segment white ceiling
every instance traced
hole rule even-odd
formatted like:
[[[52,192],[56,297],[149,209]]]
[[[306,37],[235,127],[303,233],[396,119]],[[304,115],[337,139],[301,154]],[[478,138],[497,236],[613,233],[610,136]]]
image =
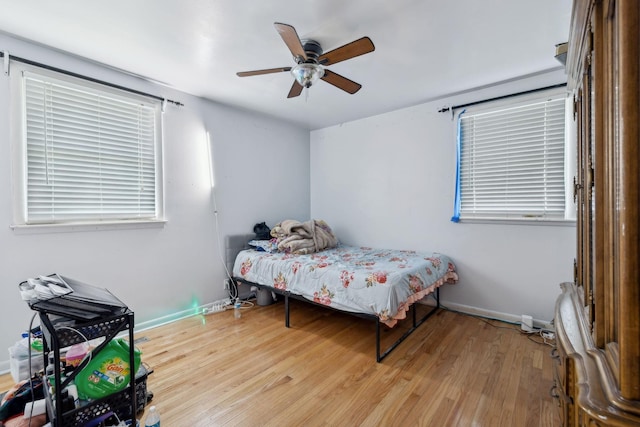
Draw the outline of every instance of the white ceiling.
[[[161,82],[182,91],[223,103],[285,119],[311,129],[317,129],[410,106],[451,94],[558,67],[559,63],[554,58],[555,44],[568,40],[572,0],[174,0],[112,0],[108,1],[66,0],[0,0],[0,31],[65,51]],[[322,81],[296,99],[285,98],[293,81],[289,72],[241,78],[235,72],[294,65],[291,54],[273,26],[273,22],[283,22],[295,27],[300,37],[317,40],[326,52],[363,36],[370,36],[376,48],[374,52],[333,65],[329,69],[363,85],[360,91],[352,96]],[[20,57],[20,52],[9,52]]]

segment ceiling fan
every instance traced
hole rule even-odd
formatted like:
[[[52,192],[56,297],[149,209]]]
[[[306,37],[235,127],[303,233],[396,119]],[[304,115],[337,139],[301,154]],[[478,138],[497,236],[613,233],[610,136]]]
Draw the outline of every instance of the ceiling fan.
[[[310,88],[319,78],[351,94],[355,93],[363,86],[324,67],[371,52],[375,50],[373,43],[368,37],[363,37],[323,54],[322,46],[317,41],[308,39],[300,40],[294,27],[290,25],[276,22],[274,26],[291,52],[296,63],[295,67],[286,67],[240,72],[236,73],[240,77],[251,76],[289,71],[296,78],[287,97],[290,98],[299,96],[304,88]]]

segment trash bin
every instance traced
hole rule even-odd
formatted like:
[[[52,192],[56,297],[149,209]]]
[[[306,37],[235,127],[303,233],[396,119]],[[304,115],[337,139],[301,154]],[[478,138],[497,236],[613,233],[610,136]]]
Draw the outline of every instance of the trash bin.
[[[262,288],[257,290],[256,295],[256,301],[259,306],[266,306],[271,304],[275,301],[271,291],[265,288]]]

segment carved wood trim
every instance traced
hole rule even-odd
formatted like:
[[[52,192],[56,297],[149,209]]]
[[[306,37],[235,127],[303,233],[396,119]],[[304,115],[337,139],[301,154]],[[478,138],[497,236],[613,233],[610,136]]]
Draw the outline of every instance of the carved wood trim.
[[[572,283],[561,283],[562,295],[557,299],[555,315],[557,343],[561,357],[565,356],[567,360],[555,366],[566,365],[566,393],[574,406],[573,411],[569,411],[569,425],[574,425],[573,420],[599,420],[601,426],[640,426],[640,402],[624,399],[620,394],[613,374],[604,351],[595,347],[581,301],[581,290]]]
[[[618,0],[616,13],[618,42],[619,122],[620,169],[619,174],[620,183],[618,203],[620,250],[620,270],[618,334],[620,350],[620,388],[622,396],[628,399],[640,400],[640,314],[640,251],[640,202],[638,195],[640,184],[640,174],[638,170],[640,163],[640,125],[639,121],[640,83],[640,9],[640,3],[636,0]]]

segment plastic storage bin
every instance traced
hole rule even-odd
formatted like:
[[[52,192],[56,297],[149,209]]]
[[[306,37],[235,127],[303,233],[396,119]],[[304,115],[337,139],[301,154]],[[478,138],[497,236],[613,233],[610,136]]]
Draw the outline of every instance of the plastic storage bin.
[[[13,380],[17,383],[23,380],[29,379],[29,357],[28,340],[24,338],[8,349],[10,357],[10,370]],[[32,375],[43,369],[44,362],[42,352],[31,348],[31,371]]]
[[[29,358],[22,358],[10,357],[10,369],[11,375],[15,383],[25,380],[29,379]],[[36,374],[39,371],[43,369],[43,357],[41,353],[36,354],[31,356],[31,370],[32,374]]]

